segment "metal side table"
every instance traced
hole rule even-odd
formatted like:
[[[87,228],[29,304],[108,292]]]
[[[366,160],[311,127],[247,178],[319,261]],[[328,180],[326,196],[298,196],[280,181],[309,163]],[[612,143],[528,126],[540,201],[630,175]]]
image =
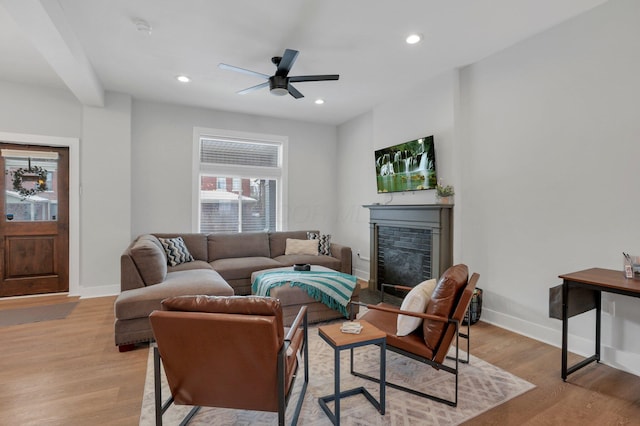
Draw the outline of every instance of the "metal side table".
[[[386,348],[386,334],[371,324],[365,321],[359,321],[363,327],[359,335],[340,332],[341,323],[318,327],[320,337],[334,349],[334,394],[318,398],[319,404],[334,425],[338,426],[340,422],[340,399],[362,393],[376,409],[383,415],[385,414]],[[340,351],[350,348],[350,370],[353,374],[353,348],[372,344],[380,346],[380,381],[379,400],[375,399],[368,390],[363,387],[340,391]],[[331,411],[327,404],[334,400],[334,412]]]

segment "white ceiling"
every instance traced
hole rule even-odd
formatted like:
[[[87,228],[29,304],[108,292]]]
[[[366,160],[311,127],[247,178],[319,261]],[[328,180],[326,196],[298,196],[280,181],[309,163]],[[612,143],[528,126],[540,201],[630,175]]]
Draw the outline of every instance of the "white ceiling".
[[[396,93],[408,90],[443,72],[475,62],[600,4],[605,0],[226,0],[0,0],[0,79],[44,86],[67,88],[86,105],[101,105],[104,90],[130,94],[136,99],[152,100],[253,114],[332,124],[339,124],[365,112]],[[258,78],[217,68],[221,62],[271,75],[276,71],[269,58],[282,55],[285,47],[301,51],[290,75],[341,74],[338,81],[296,83],[296,88],[306,96],[301,99],[273,96],[265,89],[241,96],[234,92],[264,82]],[[410,32],[421,32],[425,37],[422,43],[410,47],[403,40]],[[132,21],[137,18],[145,19],[152,27],[151,35],[138,30]],[[192,77],[192,82],[185,85],[174,80],[179,73]],[[313,101],[321,97],[327,102],[316,106]]]

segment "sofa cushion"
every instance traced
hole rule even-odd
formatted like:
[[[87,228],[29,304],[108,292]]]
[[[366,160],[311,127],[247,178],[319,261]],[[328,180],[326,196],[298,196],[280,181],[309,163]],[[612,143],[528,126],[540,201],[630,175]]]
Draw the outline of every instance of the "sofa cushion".
[[[324,255],[331,256],[331,234],[322,234],[315,232],[307,232],[307,236],[309,240],[317,239],[319,242],[318,251],[320,255]]]
[[[275,258],[281,256],[285,254],[286,242],[286,238],[297,239],[308,239],[307,234],[309,232],[319,233],[318,231],[281,231],[277,232],[273,232],[269,234],[270,253],[270,257]]]
[[[209,263],[225,279],[227,280],[250,279],[252,272],[263,269],[267,269],[284,266],[276,260],[266,257],[242,257],[236,258],[219,259]]]
[[[211,265],[208,262],[200,260],[193,260],[195,261],[180,264],[172,267],[168,267],[168,272],[172,272],[189,270],[198,269],[213,269]]]
[[[268,232],[248,232],[246,233],[212,234],[208,235],[208,251],[209,262],[220,259],[250,257],[270,257]]]
[[[191,254],[187,248],[185,243],[182,237],[176,237],[174,238],[158,238],[164,248],[169,266],[174,266],[185,263],[195,261]]]
[[[130,290],[121,293],[117,298],[115,304],[115,317],[119,320],[147,317],[153,311],[161,308],[161,301],[169,297],[188,295],[207,295],[230,296],[234,294],[233,290],[217,272],[210,269],[199,269],[167,273],[164,282],[148,287]]]
[[[291,266],[295,264],[310,264],[323,266],[337,271],[341,271],[341,260],[330,256],[318,255],[282,255],[273,259],[281,264],[279,266]]]
[[[152,235],[142,235],[130,246],[130,254],[140,275],[147,286],[160,283],[165,279],[167,272],[167,260],[163,249],[160,243],[156,237]]]
[[[318,255],[319,240],[309,240],[287,239],[286,242],[285,255]]]
[[[446,270],[438,282],[429,302],[427,306],[426,313],[427,314],[450,318],[461,293],[468,281],[468,267],[462,263],[451,267]],[[435,351],[439,344],[447,324],[448,323],[432,320],[425,320],[423,324],[424,341],[430,349]]]

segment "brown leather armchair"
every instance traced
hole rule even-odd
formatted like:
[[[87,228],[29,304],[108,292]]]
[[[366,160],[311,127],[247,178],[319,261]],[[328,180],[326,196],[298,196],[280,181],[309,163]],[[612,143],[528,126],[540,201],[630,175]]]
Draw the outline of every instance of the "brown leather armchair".
[[[387,349],[429,365],[435,368],[455,375],[455,397],[451,400],[392,383],[386,382],[388,386],[456,407],[458,398],[458,362],[469,362],[469,336],[471,327],[467,326],[466,333],[460,333],[460,325],[468,309],[479,276],[476,272],[469,278],[467,265],[461,264],[448,268],[439,280],[424,313],[412,312],[400,309],[394,305],[382,302],[376,305],[365,305],[369,310],[359,318],[367,321],[386,333],[386,345]],[[423,319],[423,324],[410,334],[403,336],[397,336],[397,319],[400,314]],[[467,359],[462,361],[459,357],[459,336],[467,340]],[[451,345],[455,342],[455,353],[453,366],[444,363]],[[411,287],[384,284],[383,286],[406,292],[411,291]],[[378,379],[352,370],[354,375],[377,382]]]
[[[280,426],[285,424],[285,412],[299,365],[298,354],[304,358],[304,381],[292,420],[292,425],[296,425],[309,380],[306,307],[302,307],[290,328],[284,329],[282,318],[282,308],[279,301],[272,298],[252,296],[183,296],[166,299],[162,302],[162,311],[151,312],[150,321],[157,345],[154,351],[156,424],[162,425],[162,415],[172,403],[195,406],[185,418],[183,425],[195,415],[200,406],[278,412]],[[161,363],[164,369],[172,396],[163,405],[160,389],[160,367]]]

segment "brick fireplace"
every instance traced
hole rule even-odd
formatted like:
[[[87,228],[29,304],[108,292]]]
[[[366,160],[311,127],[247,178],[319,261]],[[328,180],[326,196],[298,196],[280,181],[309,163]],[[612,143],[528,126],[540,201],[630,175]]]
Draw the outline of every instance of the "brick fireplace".
[[[413,286],[427,279],[439,277],[442,272],[452,264],[452,221],[453,205],[366,205],[370,210],[370,272],[369,289],[379,289],[381,283],[397,284]]]

